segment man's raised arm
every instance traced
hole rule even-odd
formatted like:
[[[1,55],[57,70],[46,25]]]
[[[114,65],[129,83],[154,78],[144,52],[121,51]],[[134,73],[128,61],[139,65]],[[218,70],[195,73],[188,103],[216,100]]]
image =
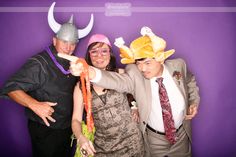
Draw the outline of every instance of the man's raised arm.
[[[89,77],[90,80],[94,79],[96,75],[96,70],[92,67],[87,65],[86,61],[84,59],[76,57],[77,56],[73,56],[61,53],[58,53],[58,56],[62,58],[66,59],[70,61],[70,71],[72,75],[76,76],[80,76],[82,72],[86,71],[85,67],[88,67]]]

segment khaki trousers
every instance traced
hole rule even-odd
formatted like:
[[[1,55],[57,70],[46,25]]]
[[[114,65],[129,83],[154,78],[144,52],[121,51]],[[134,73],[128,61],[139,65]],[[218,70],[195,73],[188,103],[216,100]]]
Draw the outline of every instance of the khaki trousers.
[[[147,138],[146,141],[148,145],[149,152],[150,154],[145,156],[156,157],[191,157],[191,145],[188,137],[183,127],[182,127],[178,130],[177,135],[178,139],[176,143],[173,145],[170,144],[167,140],[165,136],[165,135],[158,134],[148,129],[146,129],[145,136]]]

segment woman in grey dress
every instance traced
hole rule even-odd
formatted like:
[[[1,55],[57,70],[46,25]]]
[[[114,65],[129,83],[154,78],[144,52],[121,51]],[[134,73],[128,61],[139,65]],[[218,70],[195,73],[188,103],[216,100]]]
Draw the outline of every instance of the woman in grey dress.
[[[136,121],[132,118],[131,109],[127,98],[126,93],[120,93],[114,90],[109,90],[92,84],[92,111],[94,123],[96,129],[94,137],[94,142],[89,141],[81,132],[81,125],[83,112],[84,108],[82,100],[82,95],[79,83],[75,86],[74,95],[74,107],[72,121],[72,129],[74,133],[77,138],[77,143],[82,148],[89,154],[93,155],[96,157],[140,157],[144,156],[144,147],[142,135],[139,129]],[[86,55],[86,60],[88,64],[101,69],[112,71],[116,71],[116,61],[114,56],[112,52],[111,45],[107,37],[101,34],[96,34],[90,38]],[[137,113],[137,109],[132,112]]]

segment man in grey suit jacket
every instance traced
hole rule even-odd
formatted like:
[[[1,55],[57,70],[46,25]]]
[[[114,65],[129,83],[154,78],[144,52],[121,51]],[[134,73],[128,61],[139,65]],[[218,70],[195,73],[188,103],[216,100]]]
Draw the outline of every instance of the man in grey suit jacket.
[[[199,94],[199,90],[196,84],[195,77],[187,69],[186,63],[182,59],[164,60],[174,53],[174,50],[164,51],[166,43],[163,39],[158,37],[147,27],[143,27],[140,33],[144,36],[138,38],[132,42],[129,48],[124,45],[123,39],[119,38],[115,43],[120,49],[122,59],[121,62],[125,64],[130,64],[125,67],[126,73],[121,74],[99,70],[91,67],[89,71],[90,73],[90,78],[92,82],[109,89],[114,89],[120,92],[127,92],[133,94],[137,102],[140,116],[140,127],[143,133],[146,144],[147,156],[160,157],[168,156],[171,157],[187,157],[191,156],[191,130],[190,121],[197,113],[200,100]],[[174,122],[174,126],[176,141],[173,143],[169,142],[166,137],[166,132],[164,124],[161,103],[159,95],[159,86],[156,80],[161,77],[164,78],[163,83],[166,89],[172,113],[172,118]],[[71,70],[74,75],[80,75],[82,68],[80,64],[74,64],[75,58],[72,59],[64,57],[71,60],[72,62]]]

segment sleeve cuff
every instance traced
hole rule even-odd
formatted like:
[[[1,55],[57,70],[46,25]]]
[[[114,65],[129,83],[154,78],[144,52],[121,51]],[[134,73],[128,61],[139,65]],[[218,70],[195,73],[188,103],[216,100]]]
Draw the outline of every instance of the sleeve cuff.
[[[100,81],[102,76],[101,74],[101,70],[98,69],[94,67],[91,67],[95,70],[95,74],[96,73],[94,78],[90,80],[91,82],[96,83]]]

